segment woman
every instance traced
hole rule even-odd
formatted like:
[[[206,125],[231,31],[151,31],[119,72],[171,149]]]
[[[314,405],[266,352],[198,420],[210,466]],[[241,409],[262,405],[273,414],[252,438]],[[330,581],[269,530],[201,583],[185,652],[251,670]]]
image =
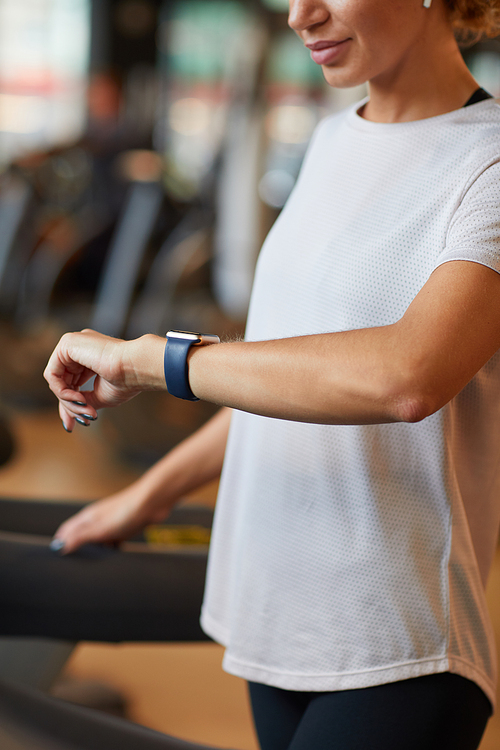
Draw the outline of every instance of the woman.
[[[411,748],[470,750],[477,747],[495,699],[495,652],[483,590],[494,550],[500,517],[500,107],[479,89],[460,56],[453,30],[500,33],[500,1],[492,0],[292,0],[289,21],[333,87],[347,87],[369,81],[369,99],[322,122],[316,131],[294,191],[266,241],[258,264],[245,341],[197,347],[170,338],[164,375],[164,339],[149,335],[126,343],[88,331],[63,336],[44,373],[59,402],[64,428],[96,418],[99,407],[119,405],[143,389],[168,389],[177,395],[207,399],[224,408],[208,423],[129,488],[86,509],[59,528],[56,538],[68,553],[84,542],[126,538],[141,526],[164,517],[180,495],[219,475],[225,454],[201,623],[208,634],[226,646],[225,669],[248,680],[257,730],[263,750]],[[80,386],[96,372],[94,391],[79,393]]]

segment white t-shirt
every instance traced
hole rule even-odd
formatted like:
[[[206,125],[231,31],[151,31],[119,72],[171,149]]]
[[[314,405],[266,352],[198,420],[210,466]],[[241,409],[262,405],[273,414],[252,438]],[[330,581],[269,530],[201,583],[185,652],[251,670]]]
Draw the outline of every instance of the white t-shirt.
[[[226,646],[224,669],[247,679],[292,690],[325,691],[365,687],[448,670],[473,680],[495,701],[496,661],[493,635],[485,603],[484,586],[494,552],[500,518],[500,350],[448,405],[422,422],[359,426],[303,424],[234,411],[214,524],[202,621],[205,632]],[[500,107],[492,100],[417,122],[386,124],[368,122],[356,114],[359,105],[322,121],[314,136],[296,187],[264,244],[257,269],[247,328],[247,340],[261,340],[388,325],[398,321],[437,265],[457,259],[482,263],[500,273]]]

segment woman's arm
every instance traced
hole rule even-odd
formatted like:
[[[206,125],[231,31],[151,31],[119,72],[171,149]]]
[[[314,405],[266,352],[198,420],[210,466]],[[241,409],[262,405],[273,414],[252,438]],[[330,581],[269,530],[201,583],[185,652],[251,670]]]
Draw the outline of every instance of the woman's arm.
[[[439,409],[455,396],[500,347],[500,274],[487,267],[468,261],[451,261],[437,268],[399,321],[389,326],[271,341],[229,344],[192,349],[189,358],[189,379],[192,390],[199,398],[267,416],[306,422],[345,424],[362,424],[421,420]]]
[[[362,424],[421,420],[440,408],[459,392],[500,346],[500,275],[489,268],[469,261],[451,261],[437,268],[399,321],[392,325],[381,327],[260,342],[239,342],[192,348],[189,357],[189,381],[195,395],[211,402],[267,416],[289,420],[331,424]],[[53,354],[44,375],[60,400],[62,417],[71,419],[86,410],[71,403],[80,397],[78,386],[94,372],[100,373],[93,393],[85,394],[91,407],[114,405],[142,390],[165,388],[163,369],[164,338],[148,336],[130,342],[121,342],[88,332],[65,335]]]
[[[89,505],[62,524],[55,534],[55,538],[64,544],[63,552],[68,554],[87,542],[111,542],[126,539],[148,524],[163,520],[176,502],[187,493],[218,477],[221,471],[231,415],[231,409],[221,409],[216,415],[192,435],[178,445],[136,481],[119,492]]]

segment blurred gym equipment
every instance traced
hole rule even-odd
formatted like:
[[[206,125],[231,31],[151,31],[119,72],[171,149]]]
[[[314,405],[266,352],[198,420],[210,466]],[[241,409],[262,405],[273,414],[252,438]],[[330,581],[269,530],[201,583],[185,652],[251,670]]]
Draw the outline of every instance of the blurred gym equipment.
[[[1,466],[8,462],[13,455],[15,450],[15,442],[7,420],[0,412],[0,466]]]
[[[164,526],[157,525],[140,536],[115,548],[102,545],[88,545],[68,556],[61,556],[50,549],[52,535],[60,524],[82,506],[72,503],[0,499],[0,568],[4,571],[0,578],[0,635],[48,637],[74,641],[79,640],[116,642],[125,641],[157,641],[208,640],[198,623],[203,593],[209,533],[213,513],[208,508],[180,507],[173,510]],[[154,543],[154,539],[169,540],[167,544]]]
[[[12,171],[3,176],[0,185],[0,226],[2,230],[0,237],[0,312],[5,315],[13,309],[24,269],[29,257],[33,240],[33,231],[29,225],[34,206],[34,197],[31,185],[18,173]]]
[[[123,750],[218,750],[213,747],[181,740],[132,723],[85,708],[68,704],[26,687],[0,682],[0,744],[3,750],[109,750],[114,747]]]
[[[117,548],[103,545],[87,545],[72,555],[62,556],[50,548],[52,536],[61,523],[80,509],[84,504],[36,501],[2,498],[0,503],[0,679],[48,691],[56,686],[58,694],[75,701],[84,701],[120,713],[120,695],[103,687],[81,686],[57,684],[56,680],[78,640],[108,642],[137,641],[209,641],[200,627],[199,616],[203,594],[212,512],[204,507],[181,507],[174,509],[165,523],[146,528],[143,534]]]
[[[124,335],[124,328],[138,274],[148,243],[153,231],[163,199],[163,191],[161,186],[162,168],[161,159],[152,152],[145,151],[125,153],[121,158],[122,169],[132,180],[120,221],[110,246],[100,280],[92,316],[89,327],[111,336],[120,337]]]

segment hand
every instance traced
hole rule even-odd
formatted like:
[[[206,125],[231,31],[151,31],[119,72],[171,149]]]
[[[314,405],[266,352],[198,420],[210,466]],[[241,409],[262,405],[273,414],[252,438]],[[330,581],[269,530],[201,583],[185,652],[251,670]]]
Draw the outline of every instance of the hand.
[[[131,485],[123,490],[103,499],[90,504],[63,523],[55,533],[53,542],[54,548],[59,549],[63,555],[70,553],[87,543],[115,543],[128,539],[149,523],[162,520],[168,514],[166,509],[156,511],[156,515],[147,511],[137,490]],[[59,545],[64,542],[64,546]]]
[[[66,431],[72,431],[76,419],[96,419],[98,408],[117,406],[126,402],[143,390],[166,389],[163,374],[163,358],[164,340],[159,337],[147,335],[132,341],[124,341],[106,336],[91,330],[86,329],[77,333],[67,333],[60,340],[49,360],[44,375],[51,389],[59,400],[59,412]],[[93,390],[80,392],[80,388],[95,375]]]

